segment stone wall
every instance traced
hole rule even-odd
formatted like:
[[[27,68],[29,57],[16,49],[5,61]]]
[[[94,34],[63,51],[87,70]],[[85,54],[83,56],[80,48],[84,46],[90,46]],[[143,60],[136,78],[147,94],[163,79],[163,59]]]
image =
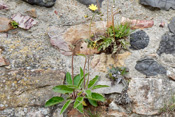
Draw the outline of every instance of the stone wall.
[[[71,70],[71,57],[63,55],[58,51],[58,48],[54,47],[50,44],[50,38],[48,34],[50,27],[54,26],[58,28],[66,29],[76,25],[89,23],[89,18],[84,18],[85,15],[90,17],[94,14],[84,5],[75,0],[57,0],[53,6],[49,8],[43,7],[36,5],[31,5],[21,0],[0,0],[0,4],[3,3],[9,9],[0,9],[0,31],[4,27],[10,31],[2,32],[0,34],[0,102],[0,116],[5,117],[61,117],[59,113],[61,105],[56,106],[49,108],[44,108],[44,102],[54,95],[58,95],[51,91],[52,87],[64,83],[64,73]],[[114,110],[126,113],[123,115],[135,117],[141,115],[147,116],[150,115],[157,115],[160,108],[162,108],[165,102],[175,93],[174,88],[174,81],[171,79],[175,79],[175,54],[173,49],[170,53],[164,52],[175,47],[172,45],[174,37],[168,28],[168,24],[173,16],[174,12],[173,10],[166,11],[147,8],[138,3],[138,0],[116,0],[113,5],[113,0],[109,0],[109,4],[110,8],[114,7],[114,9],[120,9],[120,13],[115,15],[115,23],[119,23],[122,17],[126,17],[131,19],[150,20],[154,20],[154,27],[143,29],[145,33],[149,36],[149,43],[145,48],[137,50],[138,49],[129,49],[129,56],[121,58],[124,59],[121,63],[129,68],[129,73],[128,78],[132,78],[129,84],[128,94],[133,102],[132,105],[131,112],[127,113],[129,111],[114,108]],[[36,21],[37,23],[29,29],[23,29],[21,28],[10,30],[12,27],[8,27],[8,20],[11,20],[12,16],[18,13],[26,16],[28,15]],[[91,76],[100,75],[103,82],[109,82],[104,73],[97,70],[102,69],[101,71],[105,71],[108,64],[109,63],[115,64],[115,60],[111,60],[110,55],[101,54],[100,56],[107,56],[96,69],[90,68]],[[158,71],[158,74],[151,76],[148,75],[135,69],[136,64],[144,58],[149,58],[155,62],[148,63],[141,65],[141,71],[146,68],[146,71]],[[79,67],[82,67],[84,63],[84,57],[75,56],[75,73],[79,73]],[[106,22],[107,16],[107,0],[103,0],[101,10],[103,14],[102,19]],[[171,41],[164,44],[168,45],[164,49],[163,40],[161,44],[162,36],[167,32],[168,32],[170,36],[163,37]],[[165,22],[165,27],[158,27],[161,22]],[[161,65],[166,72],[159,71]],[[101,20],[97,14],[95,21]],[[84,32],[76,32],[77,35]],[[100,55],[95,55],[90,58],[96,57]],[[158,50],[162,50],[160,55]],[[114,112],[113,116],[118,116]],[[120,92],[111,92],[114,93],[122,93]],[[6,20],[3,19],[5,16]]]

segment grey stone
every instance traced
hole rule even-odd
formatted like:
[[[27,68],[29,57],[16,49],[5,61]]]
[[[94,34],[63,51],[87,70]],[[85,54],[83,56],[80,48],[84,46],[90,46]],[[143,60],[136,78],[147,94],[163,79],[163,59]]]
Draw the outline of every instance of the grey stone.
[[[133,111],[138,114],[145,115],[153,115],[158,114],[161,108],[163,108],[164,104],[168,104],[170,100],[170,98],[174,95],[175,91],[175,82],[166,79],[150,78],[132,78],[129,84],[128,90],[128,94],[131,99],[133,102]]]
[[[130,39],[131,49],[138,50],[143,49],[148,46],[149,42],[149,37],[146,33],[145,31],[141,30],[139,31],[138,31],[134,33],[133,32],[130,36]]]
[[[162,54],[160,58],[159,57],[159,61],[162,62],[160,63],[167,66],[167,68],[171,68],[175,67],[175,56],[171,54],[164,54],[166,53]]]
[[[118,105],[113,101],[109,104],[109,108],[113,110],[116,110],[120,112],[125,112],[126,114],[126,111],[122,106]]]
[[[167,10],[171,9],[169,8],[175,9],[175,0],[140,0],[140,4],[147,5],[153,7],[162,9]]]
[[[147,76],[154,76],[160,74],[166,74],[166,69],[161,65],[154,60],[155,59],[149,58],[144,58],[142,59],[137,61],[137,63],[135,67],[135,69],[144,74]]]
[[[51,7],[55,4],[56,0],[22,0],[32,5],[35,5],[47,7]]]
[[[79,2],[83,4],[88,6],[92,4],[98,5],[97,4],[97,0],[78,0]],[[104,0],[98,0],[100,5],[101,8],[101,5],[103,1]]]
[[[46,101],[49,99],[54,96],[58,96],[59,94],[52,91],[52,89],[54,86],[63,84],[64,79],[65,75],[64,73],[57,70],[25,70],[22,69],[18,70],[13,70],[7,71],[9,70],[4,70],[2,71],[2,75],[0,75],[0,84],[2,84],[0,87],[0,93],[1,91],[0,100],[0,105],[6,105],[0,108],[1,109],[3,109],[13,107],[24,107],[25,105],[30,106],[44,106]]]
[[[168,54],[174,54],[175,52],[175,35],[173,35],[170,33],[165,33],[162,37],[162,39],[160,43],[159,47],[157,51],[157,54],[160,55],[163,53]]]
[[[2,111],[0,111],[0,113],[1,117],[44,117],[51,116],[51,109],[42,107],[20,107],[16,108],[8,108]]]
[[[175,17],[173,17],[171,21],[168,25],[168,27],[171,33],[172,32],[174,35],[175,33]]]

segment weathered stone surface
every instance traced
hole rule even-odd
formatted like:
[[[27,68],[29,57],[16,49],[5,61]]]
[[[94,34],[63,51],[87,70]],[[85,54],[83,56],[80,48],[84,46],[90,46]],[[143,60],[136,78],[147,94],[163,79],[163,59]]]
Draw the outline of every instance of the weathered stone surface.
[[[0,33],[0,38],[7,38],[8,35],[5,33]]]
[[[0,111],[0,113],[1,117],[50,117],[51,115],[51,110],[49,108],[39,107],[41,108],[37,107],[27,107],[29,108],[25,107],[20,107],[16,108],[9,108],[2,111]]]
[[[11,25],[10,26],[10,22],[13,21],[9,19],[4,17],[0,17],[0,32],[6,32],[12,29],[13,29]]]
[[[142,59],[137,61],[137,63],[135,67],[135,69],[144,74],[147,76],[154,76],[160,74],[166,74],[166,69],[161,65],[154,60],[155,59],[149,58],[144,58]]]
[[[161,54],[161,57],[159,59],[161,63],[165,65],[173,68],[174,66],[175,68],[175,56],[171,54],[167,54],[163,53],[165,54]]]
[[[121,93],[124,88],[124,85],[120,83],[121,84],[117,84],[117,83],[114,85],[111,84],[111,81],[100,81],[96,84],[101,85],[108,85],[109,87],[102,88],[93,90],[95,92],[103,94],[108,94],[117,93]]]
[[[3,54],[5,58],[7,58],[10,62],[9,68],[12,69],[20,68],[35,69],[41,68],[42,69],[49,69],[47,68],[56,69],[64,69],[64,71],[71,71],[71,57],[67,57],[62,55],[53,48],[49,43],[48,35],[47,34],[47,30],[48,26],[57,26],[61,25],[65,27],[68,26],[82,23],[87,21],[84,17],[84,15],[92,16],[93,14],[86,6],[79,3],[75,0],[58,0],[53,8],[49,9],[44,8],[36,6],[32,6],[26,3],[21,0],[3,0],[4,3],[10,6],[10,11],[1,10],[1,15],[5,17],[9,17],[15,13],[23,13],[27,10],[31,9],[35,7],[37,11],[37,16],[38,14],[37,20],[39,21],[38,25],[33,27],[29,30],[23,30],[17,29],[18,33],[14,34],[10,31],[8,33],[8,38],[0,38],[0,43],[5,49]],[[132,52],[132,57],[128,57],[130,65],[129,68],[131,70],[130,73],[132,73],[131,77],[135,76],[138,77],[143,74],[137,72],[134,68],[136,62],[141,56],[150,54],[155,53],[159,43],[160,39],[160,35],[167,31],[167,27],[163,28],[158,27],[158,23],[162,20],[167,24],[171,17],[174,12],[172,9],[168,12],[162,11],[152,11],[145,8],[138,4],[138,0],[115,0],[115,3],[113,3],[113,0],[109,0],[109,5],[110,7],[114,6],[116,10],[119,6],[121,10],[121,14],[115,15],[115,23],[119,22],[122,16],[134,19],[145,19],[149,20],[153,18],[156,23],[156,26],[146,29],[150,37],[150,41],[149,45],[146,49]],[[74,63],[76,67],[74,72],[79,73],[79,66],[83,66],[83,59],[78,59],[82,57],[77,56]],[[106,20],[107,0],[103,1],[103,9],[101,9],[101,12],[104,13],[103,19]],[[97,76],[98,75],[106,76],[98,72],[96,72]],[[59,15],[55,15],[54,12],[56,9]],[[98,20],[98,16],[97,14],[94,20]],[[90,69],[91,73],[94,73],[93,69]],[[147,116],[146,114],[142,116]],[[132,117],[137,117],[136,115]],[[5,67],[0,67],[1,68]]]
[[[37,17],[37,13],[35,9],[31,9],[25,12],[27,13],[27,14],[32,17],[36,18]]]
[[[175,81],[175,69],[172,69],[167,71],[167,75],[170,79]]]
[[[36,24],[37,24],[37,21],[32,18],[28,16],[23,16],[22,14],[18,13],[19,14],[14,14],[12,17],[12,19],[18,23],[20,28],[27,29],[29,29]]]
[[[162,53],[170,54],[174,54],[175,52],[175,35],[173,35],[170,33],[165,33],[162,37],[162,39],[160,43],[159,48],[157,51],[157,52],[160,56]]]
[[[57,70],[25,70],[19,69],[21,70],[14,70],[12,71],[4,70],[0,76],[0,93],[1,91],[0,100],[0,105],[2,106],[2,110],[4,108],[11,107],[37,106],[43,106],[48,99],[55,95],[60,95],[58,94],[53,92],[52,89],[53,87],[57,85],[61,85],[63,83],[65,75],[64,74],[64,73]]]
[[[123,105],[117,105],[113,100],[109,105],[109,109],[112,110],[119,111],[117,112],[122,112],[126,113],[126,110],[121,106]]]
[[[131,48],[135,50],[138,50],[143,49],[148,46],[149,42],[149,37],[146,33],[145,31],[141,30],[139,31],[138,31],[134,33],[133,32],[130,36],[130,40]]]
[[[32,5],[44,6],[45,7],[50,7],[54,6],[54,5],[56,1],[57,0],[22,0]]]
[[[121,105],[125,105],[133,103],[132,102],[132,101],[129,97],[127,92],[127,88],[125,86],[125,90],[124,88],[121,93],[114,93],[109,96],[109,99],[112,99],[115,103],[116,104]]]
[[[122,16],[121,23],[121,24],[125,25],[126,23],[129,24],[131,29],[137,29],[150,28],[154,25],[154,21],[152,20],[141,20],[131,19],[123,17]]]
[[[168,25],[168,27],[170,31],[171,32],[175,34],[175,17],[173,17],[171,21]]]
[[[0,10],[5,9],[5,10],[9,9],[8,6],[2,3],[0,3]]]
[[[61,108],[62,107],[58,108],[57,108],[53,114],[53,117],[64,117],[64,115],[62,113],[60,116]]]
[[[125,65],[124,61],[126,60],[128,56],[130,56],[131,53],[129,52],[125,52],[122,54],[118,54],[114,57],[116,58],[112,58],[112,55],[108,55],[104,53],[103,53],[99,55],[95,55],[91,62],[91,67],[98,71],[105,72],[106,72],[108,67],[111,65],[113,65],[115,67],[121,67],[125,66]]]
[[[92,4],[96,4],[97,6],[97,0],[76,0],[83,4],[88,6]],[[103,1],[104,0],[98,0],[99,2],[100,8],[101,6],[101,5]]]
[[[7,63],[4,58],[1,54],[2,54],[2,49],[0,49],[0,67],[3,66],[7,65]]]
[[[165,103],[167,103],[170,97],[174,94],[175,90],[175,83],[174,81],[170,81],[166,79],[165,80],[161,79],[149,78],[132,78],[129,84],[128,94],[129,96],[133,102],[133,111],[138,114],[147,115],[154,115],[159,113],[160,108],[162,108],[163,107]]]
[[[84,40],[89,38],[89,23],[87,24],[83,24],[72,26],[68,28],[66,28],[60,27],[60,28],[53,26],[49,28],[49,30],[48,35],[49,35],[51,39],[50,40],[51,44],[59,48],[60,52],[65,55],[72,55],[72,45],[76,45],[75,48],[75,54],[85,54],[87,55],[96,53],[100,52],[95,49],[93,49],[87,48],[87,43],[84,42]],[[91,28],[91,34],[100,33],[100,34],[104,34],[106,30],[106,22],[100,21],[98,22],[92,23]]]
[[[173,0],[140,0],[140,4],[147,5],[153,7],[162,9],[167,10],[171,9],[169,8],[175,9],[175,1]]]
[[[123,112],[113,111],[109,111],[108,116],[113,117],[128,117],[130,115],[127,115],[127,114]]]

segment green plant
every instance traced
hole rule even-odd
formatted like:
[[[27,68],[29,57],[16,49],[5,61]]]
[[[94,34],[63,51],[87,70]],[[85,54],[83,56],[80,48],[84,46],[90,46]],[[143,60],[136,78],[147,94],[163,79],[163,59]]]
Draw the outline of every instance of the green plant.
[[[164,104],[163,109],[162,107],[159,111],[161,112],[159,113],[169,112],[167,113],[174,112],[175,110],[175,96],[173,95],[170,99],[168,103],[169,104]]]
[[[118,50],[122,49],[120,48],[127,49],[127,45],[129,44],[126,40],[126,38],[131,32],[130,26],[127,24],[123,25],[122,24],[114,26],[114,29],[113,26],[110,26],[107,30],[105,35],[103,36],[98,36],[100,37],[96,40],[86,39],[85,43],[86,42],[88,43],[88,47],[95,49],[96,47],[98,50],[99,51],[107,51],[105,52],[115,54],[117,51]]]
[[[96,113],[98,112],[92,113],[93,112],[89,109],[87,112],[88,116],[87,114],[87,117],[100,117],[100,114]]]
[[[13,28],[18,28],[19,24],[15,21],[11,21],[11,23],[10,23]]]
[[[111,79],[112,83],[112,84],[116,84],[114,83],[117,82],[117,84],[121,82],[124,84],[125,87],[127,84],[124,78],[127,73],[128,75],[129,70],[127,68],[123,67],[114,67],[113,65],[111,69],[108,69],[108,73],[106,75],[107,78]]]
[[[124,24],[115,25],[113,29],[113,26],[110,26],[107,30],[108,35],[111,37],[115,36],[116,41],[118,39],[124,38],[128,36],[129,36],[130,32],[131,34],[131,29],[128,23],[126,23],[123,25]]]
[[[72,78],[69,72],[66,73],[66,84],[64,85],[59,85],[53,88],[53,92],[54,91],[58,93],[65,94],[67,97],[66,102],[62,108],[61,110],[61,114],[66,110],[71,103],[74,103],[74,105],[73,107],[77,109],[79,112],[83,113],[83,104],[85,104],[84,98],[85,99],[87,99],[91,105],[95,106],[96,108],[97,104],[97,101],[101,101],[104,102],[105,100],[105,99],[102,94],[96,93],[91,91],[94,89],[102,88],[105,87],[109,87],[106,85],[95,85],[96,83],[99,79],[99,77],[97,76],[91,80],[89,82],[87,81],[86,82],[83,86],[83,82],[85,82],[85,78],[88,74],[84,74],[83,70],[84,69],[80,68],[80,74],[76,75],[72,80]],[[65,101],[63,97],[53,97],[47,101],[45,105],[46,107],[55,105],[56,104],[60,103],[64,101]],[[87,82],[89,83],[86,85]]]

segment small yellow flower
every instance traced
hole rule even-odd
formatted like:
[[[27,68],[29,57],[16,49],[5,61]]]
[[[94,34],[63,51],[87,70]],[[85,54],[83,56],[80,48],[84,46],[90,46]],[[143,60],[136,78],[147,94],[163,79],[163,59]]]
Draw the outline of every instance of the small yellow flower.
[[[93,11],[96,11],[98,9],[96,5],[92,4],[91,5],[90,4],[88,8]]]
[[[93,45],[93,49],[95,49],[97,45],[97,41],[94,41]]]
[[[83,16],[86,18],[88,18],[88,15]]]

